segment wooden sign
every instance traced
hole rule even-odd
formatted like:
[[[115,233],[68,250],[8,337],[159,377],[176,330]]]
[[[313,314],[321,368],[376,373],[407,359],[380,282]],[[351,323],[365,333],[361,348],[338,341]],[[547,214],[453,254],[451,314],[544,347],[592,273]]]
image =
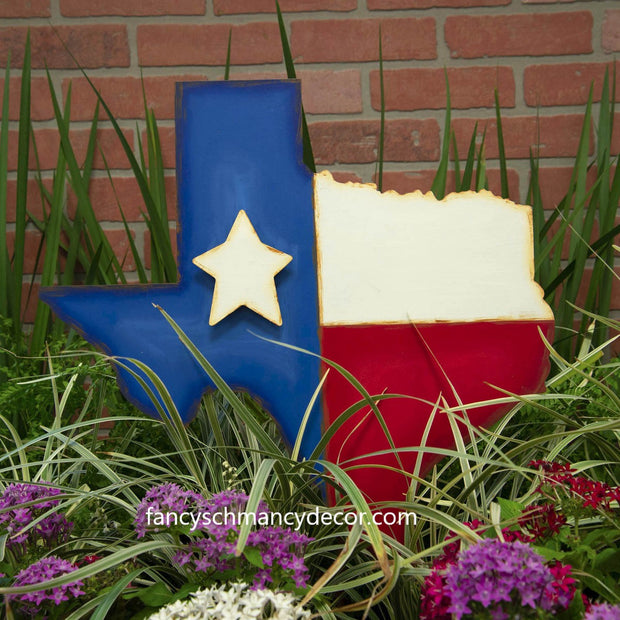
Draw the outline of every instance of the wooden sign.
[[[63,318],[110,355],[142,360],[161,377],[185,422],[192,420],[201,396],[212,384],[153,304],[169,313],[227,382],[258,397],[280,425],[285,437],[292,443],[320,377],[320,354],[350,370],[371,394],[399,393],[408,397],[380,400],[378,406],[398,449],[418,446],[436,403],[473,402],[501,395],[492,385],[520,394],[542,390],[549,358],[538,329],[550,338],[554,318],[533,278],[531,210],[485,193],[453,194],[438,202],[431,194],[380,194],[373,186],[335,182],[328,173],[312,175],[302,163],[300,86],[294,81],[182,83],[177,90],[177,177],[179,205],[179,283],[172,285],[51,287],[40,295]],[[414,451],[363,458],[365,454],[391,449],[376,416],[366,406],[344,425],[329,444],[327,457],[344,465],[368,465],[350,473],[371,501],[403,500],[409,481],[406,476],[375,467],[388,465],[413,471]],[[333,369],[310,419],[300,453],[307,457],[321,436],[321,429],[362,397]],[[122,392],[143,411],[156,416],[156,408],[137,380],[124,369],[117,370]],[[446,415],[436,415],[429,437],[430,445],[445,447],[454,445]],[[472,410],[469,417],[477,426],[492,423],[503,411],[499,407]],[[314,356],[270,343],[257,335],[305,349]]]

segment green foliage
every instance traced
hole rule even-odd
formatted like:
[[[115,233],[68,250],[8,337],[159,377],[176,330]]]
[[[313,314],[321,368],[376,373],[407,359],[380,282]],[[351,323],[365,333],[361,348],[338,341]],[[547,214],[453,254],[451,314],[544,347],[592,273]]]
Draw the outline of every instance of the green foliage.
[[[185,428],[155,375],[146,370],[168,412],[161,422],[112,407],[114,426],[107,440],[97,435],[108,392],[117,392],[105,357],[93,353],[92,386],[87,393],[81,387],[81,359],[49,358],[53,371],[28,385],[16,384],[14,389],[28,391],[25,400],[38,401],[53,413],[43,432],[24,440],[6,417],[0,418],[0,438],[5,452],[0,455],[0,475],[4,484],[13,479],[50,481],[64,490],[61,506],[76,524],[74,535],[58,552],[72,562],[89,555],[98,557],[78,570],[90,589],[73,613],[115,613],[127,617],[185,595],[191,588],[183,571],[171,559],[181,544],[165,532],[153,535],[153,541],[136,541],[132,524],[137,504],[148,488],[168,481],[209,495],[228,488],[243,490],[253,502],[263,499],[274,512],[335,511],[347,504],[362,514],[370,509],[347,475],[347,469],[317,458],[303,461],[291,457],[272,419],[246,396],[232,392],[179,330],[182,339],[218,386],[218,391],[205,395],[195,421]],[[418,608],[421,584],[434,558],[446,546],[449,532],[470,541],[480,537],[461,524],[478,518],[490,528],[514,526],[521,511],[536,502],[537,473],[526,465],[533,459],[568,461],[590,478],[617,485],[620,478],[616,446],[620,437],[619,360],[600,364],[600,350],[571,365],[552,352],[559,369],[547,395],[504,399],[516,406],[492,431],[477,430],[469,425],[467,413],[490,402],[443,409],[439,413],[462,421],[476,440],[467,449],[459,438],[455,450],[440,450],[424,445],[406,448],[420,453],[436,452],[446,457],[425,480],[409,472],[413,484],[407,502],[393,502],[390,506],[414,512],[419,519],[407,529],[405,545],[368,525],[353,527],[306,523],[304,533],[315,538],[305,557],[312,574],[305,600],[326,618],[401,618]],[[616,602],[620,595],[609,579],[619,540],[615,529],[601,527],[607,517],[595,511],[579,522],[580,539],[564,535],[547,548],[579,566],[578,581],[589,595]],[[342,499],[337,507],[327,506],[321,485],[334,485]],[[360,399],[355,411],[380,397],[365,394],[360,385]],[[528,411],[550,419],[534,427]],[[243,555],[246,531],[239,534],[239,553]]]
[[[38,230],[42,233],[36,264],[42,263],[41,286],[68,285],[80,282],[95,284],[126,283],[123,261],[119,261],[97,217],[89,196],[89,187],[94,156],[97,149],[97,132],[100,106],[104,109],[128,158],[146,207],[144,217],[152,238],[150,280],[154,282],[174,282],[177,278],[176,260],[171,245],[165,187],[165,178],[158,129],[153,112],[145,105],[147,154],[140,151],[138,161],[110,110],[97,91],[98,102],[94,110],[85,158],[79,164],[70,136],[71,90],[67,93],[63,109],[48,74],[49,87],[60,144],[50,191],[46,186],[39,166],[35,136],[30,123],[31,96],[30,89],[30,39],[26,43],[21,79],[20,110],[17,155],[14,250],[10,256],[7,244],[8,213],[7,190],[9,145],[8,140],[8,120],[10,60],[6,66],[0,127],[0,308],[0,316],[9,320],[13,333],[12,341],[16,351],[22,351],[24,340],[27,351],[36,357],[42,354],[47,339],[61,336],[64,325],[51,315],[49,307],[39,301],[29,338],[24,339],[23,305],[33,294],[34,277],[25,281],[24,267],[26,230]],[[40,219],[27,211],[28,181],[33,176],[36,181],[44,215]],[[140,282],[148,282],[147,272],[125,221],[130,248]],[[76,213],[70,220],[65,212],[67,186],[76,198]],[[0,369],[9,365],[5,352],[0,351]],[[36,164],[34,170],[29,170],[29,158],[32,152]],[[122,215],[122,204],[117,202]],[[21,292],[26,286],[26,296]]]

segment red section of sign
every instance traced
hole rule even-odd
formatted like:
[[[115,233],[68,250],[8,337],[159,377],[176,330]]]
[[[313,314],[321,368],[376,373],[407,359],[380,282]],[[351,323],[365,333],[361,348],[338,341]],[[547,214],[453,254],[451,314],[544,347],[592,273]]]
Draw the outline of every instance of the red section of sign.
[[[400,449],[419,446],[435,404],[440,400],[427,441],[428,446],[451,449],[455,445],[447,414],[440,412],[443,399],[451,406],[472,403],[504,396],[493,385],[519,395],[544,391],[544,383],[549,371],[549,357],[538,328],[548,340],[552,340],[554,321],[507,321],[491,322],[342,326],[326,326],[322,328],[322,353],[324,357],[338,363],[355,376],[371,395],[400,394],[406,397],[379,401],[378,406],[396,447]],[[399,452],[400,464],[394,454],[358,458],[363,455],[390,449],[389,441],[374,413],[365,405],[340,428],[328,445],[326,458],[343,466],[371,502],[398,501],[405,498],[410,479],[403,474],[385,469],[386,466],[413,473],[418,451]],[[333,368],[323,390],[327,427],[349,407],[362,399],[361,393]],[[488,426],[500,418],[511,406],[498,405],[468,409],[467,417],[475,426]],[[427,454],[423,457],[421,472],[422,477],[442,456]],[[392,528],[400,539],[403,528]]]

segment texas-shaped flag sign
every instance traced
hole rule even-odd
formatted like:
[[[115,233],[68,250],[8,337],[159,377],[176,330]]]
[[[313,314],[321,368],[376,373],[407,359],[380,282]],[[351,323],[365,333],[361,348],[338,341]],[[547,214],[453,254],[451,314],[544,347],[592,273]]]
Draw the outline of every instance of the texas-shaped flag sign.
[[[259,399],[279,424],[287,441],[293,442],[323,370],[320,356],[337,363],[355,376],[371,395],[402,394],[402,398],[376,398],[377,406],[391,438],[369,406],[362,406],[336,433],[327,447],[327,459],[350,468],[350,475],[371,502],[404,500],[419,445],[430,417],[435,416],[425,444],[446,449],[455,445],[449,421],[437,408],[501,397],[500,389],[519,394],[541,391],[550,365],[543,337],[552,337],[553,315],[533,277],[532,210],[486,192],[453,194],[438,202],[432,194],[381,194],[371,185],[336,182],[327,171],[313,176],[302,162],[300,83],[293,81],[274,81],[186,83],[177,86],[178,284],[160,285],[52,287],[39,295],[58,315],[110,355],[141,360],[164,382],[184,422],[190,421],[211,381],[156,307],[166,311],[230,386],[246,390]],[[363,397],[341,373],[331,370],[309,419],[300,450],[307,457],[329,424]],[[158,415],[153,402],[133,375],[119,366],[117,379],[124,395],[147,414]],[[490,424],[505,412],[500,405],[469,410],[469,420],[478,427]],[[433,464],[433,457],[425,457],[422,475]]]

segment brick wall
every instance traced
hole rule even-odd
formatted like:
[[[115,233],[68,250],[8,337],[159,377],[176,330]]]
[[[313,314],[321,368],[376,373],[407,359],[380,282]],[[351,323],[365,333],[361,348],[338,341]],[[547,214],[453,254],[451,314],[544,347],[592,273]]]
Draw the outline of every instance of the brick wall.
[[[595,80],[595,97],[599,97],[603,74],[620,50],[620,5],[617,1],[541,0],[280,0],[301,84],[317,163],[345,178],[372,180],[375,168],[379,123],[379,34],[381,30],[385,73],[386,104],[385,187],[400,190],[429,189],[440,152],[445,103],[444,66],[450,78],[454,123],[460,152],[464,154],[475,123],[487,128],[487,153],[491,189],[499,189],[492,90],[499,88],[512,191],[517,200],[526,198],[529,150],[539,139],[545,204],[551,209],[566,188],[590,83]],[[85,150],[95,98],[63,46],[62,39],[99,87],[135,147],[144,137],[141,73],[149,102],[159,120],[169,181],[170,205],[174,205],[174,81],[223,78],[228,36],[232,32],[231,79],[285,76],[273,0],[0,0],[0,64],[5,65],[10,50],[13,66],[20,66],[27,28],[31,29],[33,68],[33,117],[40,162],[50,179],[58,146],[44,70],[47,65],[57,90],[65,93],[72,81],[72,122],[74,145]],[[137,243],[148,259],[148,233],[140,218],[141,201],[126,160],[109,124],[101,117],[100,140]],[[122,257],[126,249],[119,211],[100,156],[96,157],[92,186],[93,201]],[[16,141],[18,77],[12,77],[11,140]],[[620,286],[615,289],[614,307],[620,310]],[[32,210],[40,209],[33,195]],[[620,132],[616,144],[620,151]]]

